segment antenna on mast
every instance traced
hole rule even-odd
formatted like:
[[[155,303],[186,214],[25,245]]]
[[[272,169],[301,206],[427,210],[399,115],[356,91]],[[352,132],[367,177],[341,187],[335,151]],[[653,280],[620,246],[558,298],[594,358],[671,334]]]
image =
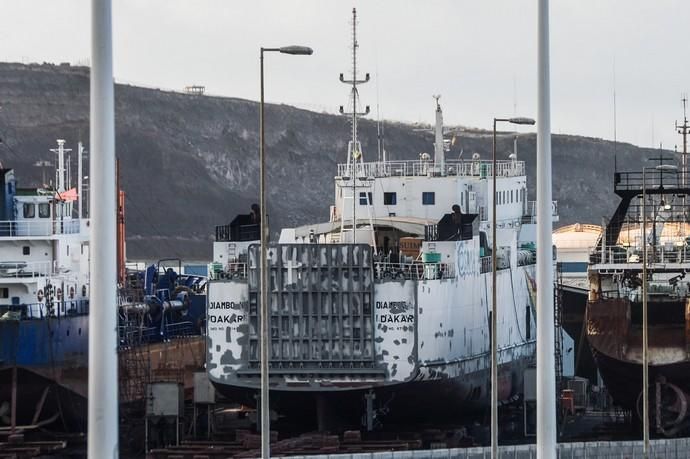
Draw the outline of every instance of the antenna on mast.
[[[675,126],[678,133],[682,135],[683,141],[683,148],[681,158],[681,178],[683,187],[685,187],[687,183],[687,137],[690,127],[688,124],[686,109],[687,109],[687,100],[688,102],[687,94],[683,94],[681,99],[683,107],[683,121],[680,125],[676,120]]]
[[[356,209],[357,201],[356,192],[358,179],[362,179],[366,181],[367,177],[358,176],[357,170],[360,169],[360,175],[364,173],[363,161],[361,144],[358,139],[358,116],[365,116],[370,113],[370,107],[367,105],[364,112],[358,112],[358,107],[359,95],[357,86],[370,81],[370,76],[367,72],[364,79],[358,79],[357,66],[357,51],[358,47],[357,34],[357,19],[356,8],[352,8],[352,74],[351,79],[347,80],[342,72],[340,75],[340,81],[351,86],[350,99],[351,107],[351,111],[346,112],[343,106],[340,106],[340,113],[351,118],[351,139],[348,144],[347,173],[351,181],[352,193],[352,242],[356,244]],[[364,193],[368,207],[372,203],[369,202],[368,193]],[[341,229],[341,233],[344,226],[344,211],[343,213],[343,223]],[[361,167],[357,167],[358,162]]]
[[[340,113],[351,117],[351,125],[352,131],[351,146],[348,150],[348,163],[350,163],[350,156],[356,156],[357,160],[361,155],[361,149],[358,139],[358,116],[367,116],[370,112],[370,107],[367,105],[364,112],[357,112],[359,96],[357,85],[366,83],[370,80],[370,76],[367,72],[364,79],[357,79],[357,52],[358,46],[356,26],[357,22],[356,7],[352,11],[353,16],[352,23],[352,79],[346,80],[343,73],[340,74],[340,81],[351,86],[350,101],[352,105],[352,111],[346,112],[343,106],[340,106]]]
[[[377,160],[384,163],[386,162],[384,140],[384,129],[381,121],[380,112],[380,106],[379,99],[380,101],[379,83],[378,66],[377,64],[376,77],[376,106],[377,128],[377,145],[378,155]]]
[[[58,156],[56,172],[56,182],[55,184],[57,193],[62,193],[66,190],[67,172],[65,164],[65,154],[70,152],[73,150],[66,148],[64,148],[65,140],[61,139],[57,139],[58,148],[50,149],[50,151],[57,154]]]
[[[616,77],[615,58],[614,56],[613,67],[613,123],[614,145],[614,171],[617,171],[617,117],[616,94]]]

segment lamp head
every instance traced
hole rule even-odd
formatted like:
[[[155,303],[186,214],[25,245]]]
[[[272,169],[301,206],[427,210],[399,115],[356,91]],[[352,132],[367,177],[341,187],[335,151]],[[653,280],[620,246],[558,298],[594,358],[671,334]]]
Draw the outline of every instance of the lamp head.
[[[508,119],[508,122],[512,124],[523,125],[533,125],[535,124],[535,120],[531,118],[521,117],[514,117]]]
[[[284,54],[299,55],[309,55],[313,54],[312,48],[304,46],[298,46],[287,46],[279,48],[279,52]]]

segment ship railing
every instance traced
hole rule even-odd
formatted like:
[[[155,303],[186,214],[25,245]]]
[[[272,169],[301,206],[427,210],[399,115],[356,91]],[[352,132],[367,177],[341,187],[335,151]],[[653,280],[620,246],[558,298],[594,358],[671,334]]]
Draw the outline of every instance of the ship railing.
[[[645,186],[648,190],[661,187],[670,188],[678,188],[682,187],[682,181],[681,179],[682,169],[663,169],[649,168],[644,175],[642,171],[624,172],[616,172],[614,176],[614,181],[615,191],[641,191]]]
[[[168,339],[173,338],[191,336],[196,335],[195,328],[193,323],[189,321],[185,321],[183,322],[169,323],[165,325],[164,337]]]
[[[220,263],[210,263],[208,267],[209,279],[214,280],[247,279],[247,262],[232,262],[228,263],[224,266]]]
[[[487,273],[492,271],[492,255],[480,257],[480,273],[482,274]],[[503,258],[499,258],[497,265],[497,271],[505,270],[506,269],[510,269],[510,263],[502,263]],[[532,258],[528,261],[525,261],[518,259],[518,266],[524,266],[536,264],[536,260]]]
[[[177,338],[199,335],[199,332],[191,321],[187,321],[167,323],[162,326],[144,326],[135,320],[133,321],[121,321],[118,327],[119,342],[121,347],[134,347],[145,344],[159,342]]]
[[[52,267],[52,262],[48,261],[42,261],[40,262],[0,262],[0,278],[6,279],[4,278],[26,279],[46,277],[50,276],[53,272]]]
[[[120,347],[133,347],[152,342],[160,341],[161,332],[159,326],[151,327],[142,326],[138,321],[131,321],[129,322],[121,322],[118,327],[118,331]]]
[[[80,233],[81,228],[80,219],[71,219],[59,220],[36,219],[28,220],[4,220],[0,221],[0,237],[19,237],[23,236],[28,237],[74,234]]]
[[[374,265],[375,280],[388,280],[397,279],[402,280],[406,279],[415,280],[448,279],[455,277],[455,265],[450,263],[419,263],[421,262],[405,263],[377,262]]]
[[[14,305],[0,305],[0,316],[3,316],[7,311],[16,313],[16,318],[23,320],[39,320],[49,318],[61,318],[87,315],[89,311],[89,299],[68,299],[66,300],[56,301],[45,303],[22,303]]]
[[[430,225],[425,225],[425,241],[437,241],[438,239],[438,225],[436,224],[428,224]]]
[[[260,239],[260,225],[256,224],[236,225],[229,224],[225,225],[219,225],[215,227],[215,242],[248,241],[254,241]]]
[[[616,299],[621,297],[621,293],[620,290],[616,289],[611,289],[613,290],[603,290],[600,292],[600,296],[604,299]]]
[[[617,245],[604,247],[600,245],[593,250],[590,256],[590,263],[595,264],[641,264],[644,256],[642,247]],[[666,264],[670,263],[679,264],[690,263],[690,247],[684,240],[680,241],[651,245],[647,245],[647,256],[648,264]]]
[[[480,273],[487,273],[492,271],[492,256],[483,256],[485,257],[480,257]]]
[[[118,306],[124,306],[134,304],[144,303],[146,293],[144,287],[122,287],[118,289],[118,295],[117,300]]]
[[[537,214],[538,210],[537,205],[537,201],[527,201],[525,204],[525,212],[521,221],[526,224],[536,224],[537,220]],[[559,217],[558,210],[558,203],[555,199],[553,202],[552,200],[551,211],[552,221],[558,221]]]
[[[431,160],[400,160],[402,161],[370,162],[356,165],[354,171],[351,164],[338,164],[338,178],[348,180],[352,177],[375,178],[379,177],[442,176],[477,177],[485,178],[494,176],[492,162],[487,160],[446,160],[443,170]],[[525,175],[525,166],[524,161],[503,160],[497,161],[496,172],[498,177],[512,177]]]
[[[323,358],[318,360],[292,359],[279,359],[272,356],[269,362],[269,367],[272,373],[279,374],[284,374],[297,373],[301,374],[338,373],[377,376],[381,377],[385,370],[382,370],[377,363],[367,359],[361,351],[350,357],[336,357],[332,360],[327,360]],[[254,375],[259,371],[260,363],[259,359],[251,359],[248,363],[248,369],[243,369],[237,370],[237,373],[243,375]]]

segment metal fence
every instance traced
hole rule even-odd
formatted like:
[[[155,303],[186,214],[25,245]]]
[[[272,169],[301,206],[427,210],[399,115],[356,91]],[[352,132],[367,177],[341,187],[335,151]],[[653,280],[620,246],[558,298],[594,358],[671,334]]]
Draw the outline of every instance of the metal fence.
[[[535,224],[537,219],[537,212],[538,210],[537,205],[537,201],[527,201],[525,205],[525,211],[523,217],[523,223],[530,223]],[[551,213],[552,217],[558,217],[558,202],[554,200],[551,206]]]
[[[0,278],[33,278],[50,276],[53,272],[53,263],[50,261],[42,261],[38,262],[0,262]]]
[[[375,280],[408,279],[417,280],[440,279],[449,279],[455,277],[455,265],[447,263],[422,263],[418,262],[406,263],[374,262],[374,269]],[[212,280],[227,279],[247,279],[247,263],[229,263],[224,267],[217,269],[213,264],[209,265],[209,275]],[[489,271],[491,258],[487,256],[489,264]]]
[[[36,219],[34,220],[8,220],[0,221],[0,237],[33,236],[31,237],[69,234],[79,234],[81,226],[79,219],[50,220],[44,219]]]
[[[491,161],[471,160],[446,160],[443,175],[437,165],[429,160],[404,160],[400,161],[370,162],[357,165],[354,174],[350,164],[338,164],[338,176],[346,180],[353,176],[358,177],[396,177],[440,175],[453,176],[476,176],[484,178],[493,176],[493,166]],[[525,166],[523,161],[502,160],[497,162],[497,176],[512,177],[525,175]]]
[[[643,260],[643,248],[640,246],[626,246],[622,245],[606,246],[602,252],[602,247],[600,243],[599,245],[595,247],[590,255],[590,261],[593,263],[616,264],[641,264]],[[684,239],[677,241],[653,245],[648,243],[647,250],[647,255],[648,263],[653,264],[686,263],[690,262],[690,247]]]
[[[420,280],[443,279],[450,279],[455,277],[455,264],[443,263],[421,263],[417,262],[409,263],[374,262],[374,269],[375,279],[378,281],[382,280],[403,279]]]
[[[287,456],[293,459],[490,459],[492,450],[488,447],[476,447],[474,448],[463,448],[405,451],[348,454],[297,456]],[[557,459],[643,459],[643,447],[641,441],[619,441],[617,442],[586,442],[562,443],[558,444],[558,449]],[[650,443],[650,459],[686,459],[690,457],[690,438],[654,440]],[[505,446],[499,447],[498,459],[536,459],[536,444],[525,445]]]
[[[55,318],[70,317],[89,314],[89,299],[69,299],[69,300],[55,301],[44,303],[24,303],[16,305],[0,305],[0,316],[6,312],[11,311],[16,313],[16,320],[27,319],[34,319]]]

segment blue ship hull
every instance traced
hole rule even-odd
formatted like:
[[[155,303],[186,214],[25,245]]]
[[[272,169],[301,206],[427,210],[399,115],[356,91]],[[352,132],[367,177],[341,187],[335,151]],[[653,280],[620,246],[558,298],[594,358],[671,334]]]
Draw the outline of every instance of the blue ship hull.
[[[81,395],[85,396],[87,383],[85,379],[88,362],[88,314],[79,316],[34,320],[8,321],[0,321],[0,370],[16,366],[49,378]]]
[[[86,399],[88,379],[88,315],[46,319],[13,321],[0,321],[0,404],[11,401],[13,369],[17,367],[17,425],[28,425],[32,423],[41,399],[44,401],[38,421],[57,416],[55,421],[67,430],[81,430],[85,427]]]

